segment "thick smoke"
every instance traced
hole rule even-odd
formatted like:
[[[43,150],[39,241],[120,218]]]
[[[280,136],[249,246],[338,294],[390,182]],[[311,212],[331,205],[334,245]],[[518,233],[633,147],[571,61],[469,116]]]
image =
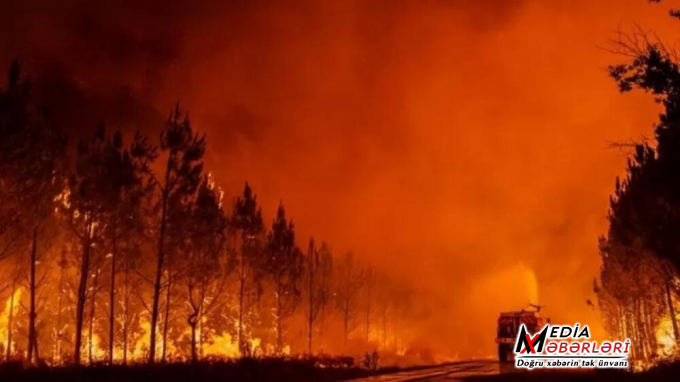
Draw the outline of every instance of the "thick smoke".
[[[615,175],[622,172],[625,156],[607,148],[607,142],[628,140],[649,132],[656,109],[637,95],[620,96],[603,68],[619,59],[602,48],[620,27],[637,22],[663,33],[668,28],[665,10],[639,1],[623,6],[619,1],[554,3],[514,1],[433,1],[381,1],[286,2],[232,1],[71,2],[33,1],[5,3],[0,14],[0,57],[3,68],[18,56],[34,78],[38,92],[66,131],[77,138],[101,121],[130,131],[140,129],[156,135],[167,112],[178,99],[190,112],[195,126],[209,135],[208,166],[229,195],[236,195],[247,179],[261,197],[269,220],[280,198],[295,219],[302,243],[311,235],[330,242],[338,254],[350,249],[366,261],[405,277],[426,302],[423,325],[415,329],[423,346],[449,356],[492,356],[495,319],[499,311],[522,308],[529,302],[541,302],[555,321],[588,323],[599,329],[597,314],[586,304],[598,269],[597,236],[605,232],[607,203]]]

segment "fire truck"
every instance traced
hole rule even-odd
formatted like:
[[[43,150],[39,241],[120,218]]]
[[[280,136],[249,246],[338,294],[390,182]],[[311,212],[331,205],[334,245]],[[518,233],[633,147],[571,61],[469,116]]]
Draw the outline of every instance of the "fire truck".
[[[530,304],[533,310],[524,310],[509,312],[501,312],[497,322],[497,335],[495,341],[498,346],[498,357],[500,362],[507,362],[512,360],[514,356],[513,350],[520,326],[524,324],[529,333],[534,333],[542,328],[547,324],[550,323],[550,319],[546,317],[542,317],[540,313],[542,306]]]

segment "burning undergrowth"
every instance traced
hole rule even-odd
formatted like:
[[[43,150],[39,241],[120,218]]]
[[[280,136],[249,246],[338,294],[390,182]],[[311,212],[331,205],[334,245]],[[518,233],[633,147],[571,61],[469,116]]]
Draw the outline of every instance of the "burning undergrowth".
[[[394,360],[410,359],[412,332],[420,317],[413,289],[397,277],[367,263],[351,253],[336,254],[329,243],[300,239],[282,202],[269,225],[254,189],[246,183],[240,196],[229,200],[203,164],[207,138],[194,129],[186,113],[177,105],[169,115],[157,143],[141,133],[130,136],[119,131],[110,132],[102,125],[70,147],[67,138],[32,97],[32,83],[21,75],[18,61],[10,70],[7,87],[0,92],[0,178],[3,203],[0,212],[0,266],[0,355],[5,362],[20,360],[33,364],[119,364],[190,361],[315,354],[360,354],[377,350]]]

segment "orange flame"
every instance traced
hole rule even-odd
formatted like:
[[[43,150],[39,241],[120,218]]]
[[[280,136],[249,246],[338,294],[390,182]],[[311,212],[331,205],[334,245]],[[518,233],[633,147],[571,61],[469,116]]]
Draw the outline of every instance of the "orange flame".
[[[10,316],[16,317],[19,309],[19,301],[21,297],[21,289],[17,289],[14,293],[14,295],[7,298],[4,309],[0,315],[0,344],[2,344],[3,349],[12,348],[12,352],[16,351],[16,343],[12,342],[11,345],[9,342],[8,327]],[[12,297],[14,303],[12,307]]]

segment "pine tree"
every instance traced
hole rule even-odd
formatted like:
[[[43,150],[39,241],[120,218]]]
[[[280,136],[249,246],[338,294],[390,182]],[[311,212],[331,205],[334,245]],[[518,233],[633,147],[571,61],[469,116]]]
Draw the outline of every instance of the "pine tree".
[[[276,326],[276,353],[281,354],[283,347],[284,320],[293,314],[300,300],[300,293],[299,284],[302,273],[302,255],[295,243],[295,234],[293,222],[286,219],[286,215],[283,204],[279,204],[276,217],[267,238],[267,251],[266,268],[267,274],[271,277],[274,284],[275,311],[274,315]]]
[[[345,347],[347,344],[348,336],[353,329],[355,324],[357,304],[359,297],[359,293],[364,284],[365,276],[365,271],[362,265],[358,263],[351,252],[347,252],[342,258],[338,265],[335,279],[336,307],[340,314],[342,322]]]
[[[234,239],[239,242],[233,246],[238,248],[238,262],[239,296],[237,324],[237,338],[239,349],[242,355],[249,355],[252,350],[247,342],[244,331],[244,325],[246,304],[245,300],[249,281],[253,283],[257,282],[261,272],[263,252],[261,236],[264,230],[261,210],[257,203],[257,197],[247,182],[242,195],[236,199],[230,221],[230,228]]]
[[[677,171],[680,165],[680,68],[663,46],[649,43],[645,38],[620,41],[618,48],[635,58],[628,63],[610,67],[610,73],[623,92],[639,89],[651,93],[664,110],[655,129],[655,144],[641,143],[635,145],[633,154],[628,162],[626,178],[616,179],[615,190],[610,202],[609,229],[606,236],[599,240],[602,263],[600,282],[596,287],[600,307],[603,311],[606,324],[612,331],[632,338],[634,357],[647,359],[657,353],[656,329],[664,314],[671,319],[675,341],[680,344],[680,339],[673,295],[678,293],[677,277],[680,264],[680,255],[677,250],[680,245],[680,237],[676,234],[680,228],[680,175]],[[641,46],[635,41],[643,41]]]
[[[331,295],[330,288],[333,263],[332,254],[327,244],[323,242],[318,250],[312,237],[309,243],[307,254],[305,260],[305,283],[307,298],[307,331],[308,353],[312,354],[313,350],[314,324],[319,318],[320,313],[323,316],[324,309],[330,300]]]
[[[167,339],[167,332],[171,301],[172,281],[172,273],[168,266],[170,262],[169,241],[168,232],[173,229],[173,225],[178,226],[182,224],[182,213],[187,208],[186,204],[196,191],[200,182],[203,168],[202,160],[205,153],[206,143],[205,137],[193,131],[188,116],[183,114],[178,103],[171,113],[161,134],[160,147],[166,158],[162,182],[153,177],[159,193],[158,201],[160,213],[158,224],[157,251],[151,311],[149,356],[148,361],[152,364],[156,359],[156,350],[157,330],[160,307],[161,291],[163,287],[163,275],[167,270],[166,291],[166,308],[162,357],[164,361],[166,355]],[[181,240],[181,237],[169,237],[173,240]]]
[[[18,61],[14,61],[10,68],[7,89],[0,90],[0,183],[3,203],[0,207],[0,237],[9,233],[10,237],[0,253],[0,257],[5,256],[12,247],[22,244],[28,246],[28,281],[29,301],[28,346],[27,359],[33,363],[39,362],[36,297],[39,284],[36,268],[47,248],[40,248],[40,238],[44,231],[53,229],[52,221],[56,197],[61,191],[63,172],[66,162],[65,151],[66,141],[62,134],[46,116],[42,108],[35,104],[31,90],[31,83],[29,79],[21,79],[21,71]]]
[[[221,206],[221,195],[209,178],[205,177],[199,187],[186,227],[189,233],[189,239],[185,242],[187,246],[182,259],[183,269],[182,280],[187,289],[188,304],[190,309],[187,319],[191,332],[191,358],[193,362],[198,361],[200,351],[199,347],[202,341],[198,336],[198,328],[205,318],[216,306],[226,286],[226,277],[231,269],[232,262],[226,250],[226,230],[228,221]]]

